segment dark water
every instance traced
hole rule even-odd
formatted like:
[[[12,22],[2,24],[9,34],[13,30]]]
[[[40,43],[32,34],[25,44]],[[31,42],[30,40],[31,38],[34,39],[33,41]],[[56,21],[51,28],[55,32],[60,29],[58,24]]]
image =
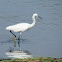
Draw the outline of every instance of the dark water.
[[[62,57],[62,0],[0,0],[0,58],[5,57],[6,57],[5,54],[6,51],[11,47],[13,47],[13,36],[10,32],[5,30],[5,29],[8,25],[12,25],[14,24],[23,22],[32,23],[32,14],[35,13],[36,13],[44,19],[40,20],[42,19],[38,19],[36,18],[37,21],[35,26],[31,29],[23,33],[22,32],[21,38],[20,42],[21,41],[20,45],[21,43],[21,49],[23,50],[27,50],[29,51],[35,56],[51,57]],[[18,36],[20,34],[18,33],[14,33]]]

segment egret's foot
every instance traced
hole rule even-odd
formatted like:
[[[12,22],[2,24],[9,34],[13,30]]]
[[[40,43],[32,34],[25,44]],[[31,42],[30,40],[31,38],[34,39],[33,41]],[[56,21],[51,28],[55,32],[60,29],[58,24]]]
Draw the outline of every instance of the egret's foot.
[[[14,38],[14,47],[16,47],[16,35]]]
[[[16,41],[14,41],[14,47],[16,47]]]
[[[16,35],[14,38],[14,42],[16,39]]]

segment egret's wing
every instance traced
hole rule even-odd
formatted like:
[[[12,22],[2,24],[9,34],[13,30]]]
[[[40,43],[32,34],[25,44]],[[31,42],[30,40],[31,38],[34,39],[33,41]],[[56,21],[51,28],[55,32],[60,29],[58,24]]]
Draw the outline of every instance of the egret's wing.
[[[28,23],[19,23],[21,24],[16,24],[8,27],[5,29],[10,30],[11,30],[15,32],[22,32],[28,29],[29,25]]]

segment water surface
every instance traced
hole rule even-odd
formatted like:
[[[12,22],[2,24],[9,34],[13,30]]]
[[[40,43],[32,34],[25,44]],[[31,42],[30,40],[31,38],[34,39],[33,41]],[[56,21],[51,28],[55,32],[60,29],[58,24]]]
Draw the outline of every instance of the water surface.
[[[20,41],[21,41],[20,46],[21,44],[21,49],[30,51],[32,54],[32,55],[36,56],[51,57],[62,57],[62,48],[61,50],[62,44],[62,0],[25,0],[27,1],[23,0],[0,0],[0,58],[5,57],[6,57],[5,52],[11,47],[13,47],[13,36],[10,32],[5,30],[5,29],[7,26],[23,22],[32,23],[32,18],[31,20],[33,13],[35,13],[40,14],[38,15],[42,17],[42,20],[37,18],[36,19],[37,21],[35,26],[31,29],[23,33],[22,34],[20,38],[21,38]],[[20,34],[18,33],[14,33],[18,36]]]

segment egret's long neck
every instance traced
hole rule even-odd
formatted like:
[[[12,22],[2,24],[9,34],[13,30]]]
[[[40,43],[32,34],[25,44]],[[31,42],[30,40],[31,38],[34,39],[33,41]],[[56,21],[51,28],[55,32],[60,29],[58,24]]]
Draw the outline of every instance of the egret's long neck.
[[[31,29],[35,24],[36,23],[35,16],[32,16],[32,17],[33,22],[30,26]]]

